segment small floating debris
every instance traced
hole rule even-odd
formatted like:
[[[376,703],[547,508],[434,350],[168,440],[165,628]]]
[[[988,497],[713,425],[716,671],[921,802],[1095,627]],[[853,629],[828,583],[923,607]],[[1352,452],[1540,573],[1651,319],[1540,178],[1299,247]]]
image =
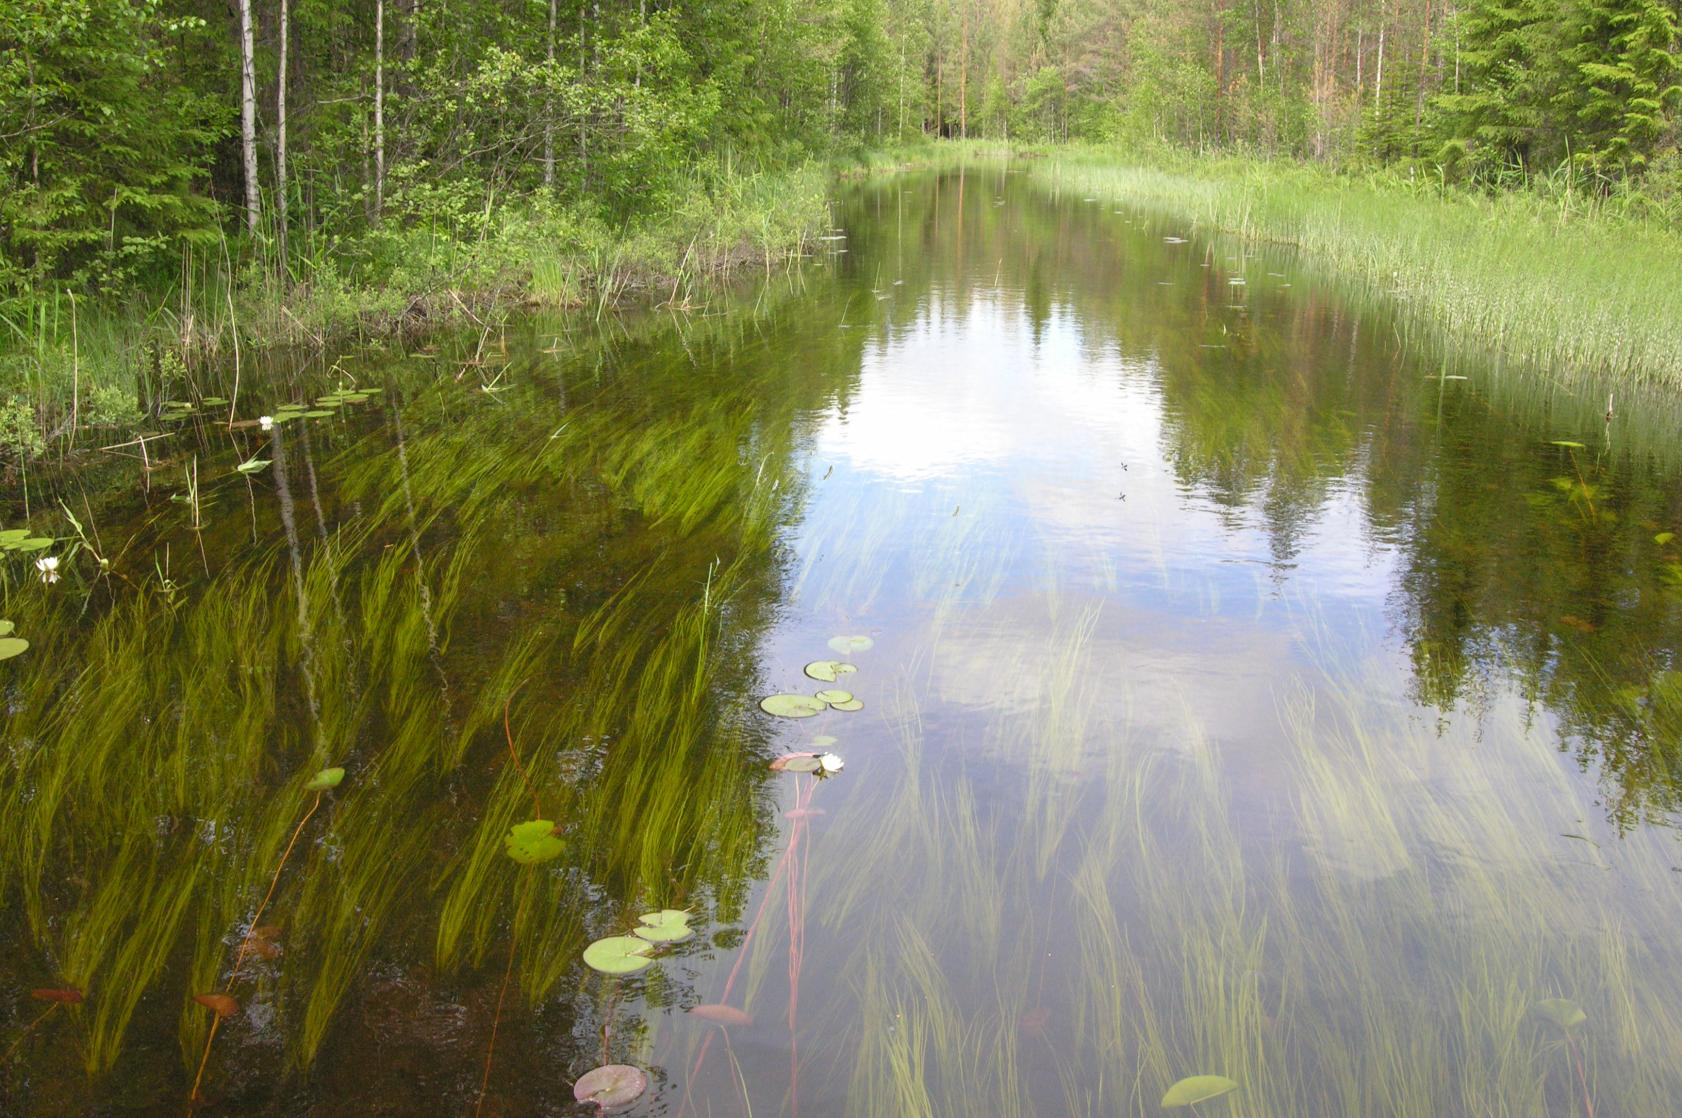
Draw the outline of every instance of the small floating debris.
[[[1174,236],[1165,236],[1163,239],[1164,243],[1169,244],[1182,244],[1187,243],[1187,239],[1182,237]]]

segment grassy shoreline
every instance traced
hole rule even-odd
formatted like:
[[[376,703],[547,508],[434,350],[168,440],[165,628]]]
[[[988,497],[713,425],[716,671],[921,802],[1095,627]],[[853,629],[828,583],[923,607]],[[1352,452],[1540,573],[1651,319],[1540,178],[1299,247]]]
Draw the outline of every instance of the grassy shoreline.
[[[1251,240],[1289,244],[1346,280],[1385,297],[1456,345],[1511,360],[1566,381],[1602,382],[1632,390],[1682,388],[1682,233],[1605,212],[1593,201],[1571,191],[1484,196],[1394,178],[1344,176],[1313,167],[1237,157],[1166,156],[1146,164],[1108,148],[1077,146],[1053,148],[1029,164],[1029,174],[1049,186],[1172,216],[1201,232],[1222,232]]]
[[[413,336],[455,322],[480,322],[518,307],[595,308],[598,314],[636,299],[687,306],[740,270],[784,268],[804,257],[828,220],[829,168],[811,163],[772,174],[741,174],[700,181],[657,216],[620,230],[569,208],[526,197],[448,222],[394,220],[322,250],[315,257],[289,261],[285,281],[278,261],[258,251],[243,259],[223,253],[207,259],[183,255],[180,280],[170,288],[100,302],[51,291],[0,304],[0,455],[15,462],[132,431],[155,415],[165,400],[224,394],[236,367],[259,355],[292,349],[321,353],[360,341]]]

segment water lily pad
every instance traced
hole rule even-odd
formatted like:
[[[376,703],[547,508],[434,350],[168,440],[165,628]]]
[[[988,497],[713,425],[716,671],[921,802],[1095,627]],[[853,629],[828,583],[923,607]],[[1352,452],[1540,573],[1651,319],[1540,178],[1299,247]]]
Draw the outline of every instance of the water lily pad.
[[[1577,441],[1569,440],[1551,440],[1551,445],[1569,449],[1586,449],[1585,444]]]
[[[301,417],[301,413],[297,412],[277,412],[271,417],[274,424],[279,425],[292,421]]]
[[[655,948],[651,942],[635,936],[611,936],[591,942],[583,952],[584,962],[597,971],[612,975],[636,974],[654,961],[646,956]]]
[[[1164,1108],[1176,1108],[1194,1105],[1213,1099],[1236,1090],[1238,1085],[1235,1081],[1219,1075],[1199,1075],[1181,1079],[1170,1087],[1163,1097],[1161,1104]]]
[[[754,1019],[751,1015],[738,1008],[723,1004],[701,1004],[693,1007],[688,1011],[690,1015],[726,1027],[751,1025]]]
[[[1577,1003],[1568,999],[1553,998],[1540,1001],[1535,1008],[1537,1013],[1552,1021],[1562,1029],[1569,1029],[1587,1020],[1587,1015]]]
[[[254,457],[238,464],[235,468],[240,473],[249,475],[260,471],[270,464],[270,460],[257,458]]]
[[[201,400],[201,404],[211,406],[219,406],[228,404],[230,401],[226,398],[214,396],[205,397]]]
[[[826,704],[812,696],[788,694],[775,694],[762,699],[759,705],[765,712],[779,717],[798,718],[812,717],[826,709]]]
[[[673,943],[688,939],[695,933],[688,925],[689,914],[681,910],[662,910],[658,912],[643,914],[640,918],[641,925],[632,932],[637,937],[655,943]]]
[[[816,773],[821,767],[821,759],[817,753],[793,753],[780,756],[771,762],[770,767],[773,771],[784,771],[800,773]]]
[[[27,552],[41,550],[53,545],[56,541],[50,537],[29,537],[14,545],[15,550]]]
[[[26,639],[13,637],[0,638],[0,660],[10,659],[26,651],[29,647],[29,643]]]
[[[0,637],[9,636],[15,629],[15,623],[9,620],[0,620]]]
[[[855,666],[841,661],[831,660],[811,662],[804,667],[804,674],[813,679],[825,682],[836,682],[838,675],[853,673],[857,670]]]
[[[539,819],[516,824],[505,838],[505,849],[511,859],[523,865],[538,864],[552,860],[560,855],[565,849],[565,841],[556,834],[556,824],[552,821]]]
[[[0,546],[15,545],[30,536],[30,528],[18,528],[0,531]]]
[[[828,640],[828,647],[837,652],[846,655],[871,649],[874,645],[873,639],[867,636],[856,635],[852,636],[838,636]]]
[[[833,710],[845,712],[855,712],[864,709],[864,702],[855,698],[846,701],[831,703],[830,706]]]
[[[342,781],[346,770],[342,767],[332,767],[323,769],[316,773],[306,785],[306,789],[312,791],[326,791],[337,787]]]
[[[603,1110],[626,1106],[638,1099],[647,1090],[648,1076],[644,1071],[631,1065],[609,1064],[594,1068],[579,1079],[574,1086],[574,1097],[581,1104],[592,1104]]]
[[[836,689],[825,689],[817,692],[815,697],[827,704],[834,705],[852,702],[854,698],[852,693],[844,690]]]
[[[814,736],[811,740],[811,744],[819,749],[823,749],[838,743],[837,737],[825,734]]]
[[[194,995],[193,1000],[209,1009],[219,1018],[225,1018],[233,1016],[239,1012],[239,1004],[235,998],[226,994],[216,993]]]
[[[329,417],[335,414],[333,411],[322,409],[313,409],[302,412],[304,418],[320,418]]]

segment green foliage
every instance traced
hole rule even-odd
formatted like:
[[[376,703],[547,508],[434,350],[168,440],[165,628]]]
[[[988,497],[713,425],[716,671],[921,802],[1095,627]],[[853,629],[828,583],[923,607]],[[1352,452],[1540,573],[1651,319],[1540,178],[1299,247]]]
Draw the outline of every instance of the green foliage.
[[[85,289],[119,287],[169,261],[177,239],[214,239],[214,208],[199,190],[213,143],[222,135],[230,110],[214,90],[194,89],[179,82],[170,71],[172,55],[198,48],[208,30],[203,19],[167,16],[160,3],[98,3],[91,0],[32,0],[0,6],[0,205],[0,282],[12,287],[49,278],[69,278]]]

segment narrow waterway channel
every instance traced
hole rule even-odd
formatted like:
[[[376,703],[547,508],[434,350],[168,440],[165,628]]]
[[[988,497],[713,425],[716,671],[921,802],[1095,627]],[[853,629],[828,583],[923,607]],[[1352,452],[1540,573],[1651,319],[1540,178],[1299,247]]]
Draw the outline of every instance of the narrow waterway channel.
[[[1001,165],[844,185],[821,256],[698,314],[652,313],[624,326],[530,317],[244,385],[239,428],[220,406],[182,407],[140,457],[33,482],[5,524],[58,542],[0,558],[21,653],[4,662],[0,933],[3,1114],[184,1114],[198,1072],[201,1115],[583,1114],[572,1084],[596,1064],[633,1064],[650,1077],[627,1116],[1154,1116],[1182,1077],[1209,1075],[1201,1115],[1657,1116],[1682,1109],[1682,857],[1676,830],[1682,775],[1682,469],[1638,414],[1603,423],[1585,398],[1429,352],[1387,317],[1314,279],[1285,249],[1259,253],[1032,184]],[[584,948],[680,909],[688,923],[621,978],[585,966]],[[556,822],[536,857],[511,859],[510,828],[535,817]],[[845,766],[825,777],[770,767],[785,753],[834,753]],[[833,700],[769,715],[762,699],[823,691]]]

